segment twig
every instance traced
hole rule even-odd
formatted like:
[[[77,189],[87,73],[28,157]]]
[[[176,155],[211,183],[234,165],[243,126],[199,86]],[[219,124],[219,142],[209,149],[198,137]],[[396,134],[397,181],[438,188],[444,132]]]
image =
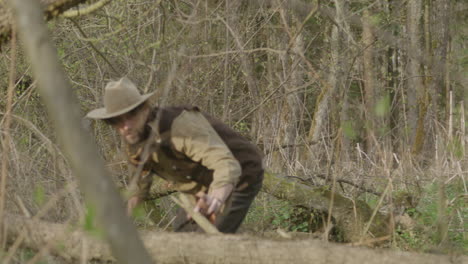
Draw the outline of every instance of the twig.
[[[271,152],[276,151],[282,149],[298,147],[308,146],[317,144],[320,142],[312,141],[306,141],[305,143],[289,144],[278,145],[274,146],[270,149],[269,149],[265,151]],[[257,144],[260,148],[266,144],[261,142]]]
[[[60,199],[66,194],[76,187],[76,182],[69,183],[61,190],[47,201],[45,205],[32,217],[32,220],[36,220],[39,219],[47,213],[49,209],[51,209],[55,204]],[[2,260],[2,264],[8,264],[11,259],[22,243],[26,237],[28,230],[24,228],[13,244],[9,249],[5,256]]]
[[[31,214],[30,212],[26,207],[23,202],[21,198],[16,193],[15,197],[17,206],[19,207],[22,212],[27,218],[31,218]]]
[[[3,250],[6,241],[6,232],[4,232],[3,226],[5,199],[5,195],[6,189],[9,160],[8,161],[10,150],[10,135],[11,113],[13,101],[13,92],[15,87],[16,69],[16,24],[14,23],[12,24],[11,45],[11,58],[9,79],[9,83],[7,93],[7,99],[5,115],[5,121],[3,125],[4,136],[2,142],[2,150],[3,154],[1,174],[0,197],[0,242]]]
[[[93,50],[105,61],[118,76],[121,76],[121,74],[108,60],[94,45],[92,42],[88,42],[88,43]],[[71,18],[68,19],[76,26],[76,27],[83,36],[84,38],[88,38],[86,34],[75,20]]]
[[[175,202],[184,209],[187,213],[188,216],[189,214],[192,218],[206,233],[211,234],[221,234],[218,230],[214,225],[210,223],[208,219],[200,213],[198,212],[194,212],[193,210],[193,206],[186,196],[180,194],[179,198],[172,196],[171,197],[173,200]]]
[[[466,133],[465,118],[464,105],[464,101],[461,101],[460,104],[460,130],[461,136],[460,134],[461,140],[460,140],[461,142],[462,156],[465,156],[465,149]]]
[[[210,53],[211,54],[195,55],[191,56],[182,54],[182,56],[192,59],[203,58],[207,58],[214,57],[223,56],[231,54],[238,54],[242,53],[247,54],[259,52],[268,52],[280,55],[284,55],[286,53],[284,50],[280,50],[269,48],[254,48],[254,49],[234,50],[229,50],[220,52]]]
[[[339,183],[344,183],[352,186],[362,190],[369,193],[373,194],[377,196],[381,196],[383,194],[382,193],[357,184],[351,181],[344,179],[337,178],[336,181]],[[313,176],[309,178],[303,178],[296,176],[289,175],[284,177],[294,178],[299,180],[307,184],[313,184],[315,185],[313,181],[312,182],[312,177],[316,177],[329,181],[325,175],[318,174]]]
[[[371,216],[362,233],[361,238],[358,243],[362,243],[365,236],[369,229],[371,224],[372,224],[374,218],[378,211],[383,200],[387,194],[387,193],[390,188],[391,184],[391,180],[389,180],[389,181],[386,188],[380,198]]]
[[[290,40],[287,50],[288,52],[292,47],[296,39],[302,31],[307,21],[317,13],[319,9],[320,5],[320,1],[319,0],[315,0],[316,4],[315,8],[312,9],[304,20],[295,34]]]
[[[78,39],[83,41],[90,42],[102,42],[113,36],[118,34],[126,29],[125,27],[120,27],[120,28],[114,31],[104,34],[100,35],[100,37],[98,38],[93,38],[81,36],[77,36]]]
[[[337,181],[336,174],[333,174],[332,180],[332,184],[330,201],[328,213],[327,217],[327,221],[324,236],[325,240],[328,241],[329,233],[331,229],[331,225],[332,212],[334,204],[335,195],[336,189],[336,185]],[[327,173],[326,177],[329,178],[332,164],[335,156],[334,154],[336,147],[336,142],[338,138],[338,134],[334,139],[333,146],[331,155],[331,159],[327,167]]]
[[[337,178],[337,182],[342,183],[344,183],[352,186],[362,190],[369,193],[373,194],[377,196],[381,196],[382,194],[382,193],[357,184],[352,182],[352,181],[344,179],[341,179]],[[318,174],[319,175],[315,175],[315,176],[326,180],[326,177],[327,176]]]
[[[79,7],[78,9],[72,10],[68,10],[64,12],[61,16],[66,18],[70,18],[80,16],[89,14],[95,11],[96,11],[110,2],[112,0],[101,0],[97,2],[85,7]]]
[[[235,127],[237,126],[246,118],[262,106],[267,102],[268,102],[273,95],[278,92],[289,79],[289,78],[291,75],[289,74],[287,78],[281,83],[268,95],[258,104],[254,107],[247,113],[243,116],[235,123],[233,127]]]
[[[52,155],[56,155],[56,153],[65,158],[64,156],[58,147],[45,135],[30,121],[19,116],[15,115],[10,115],[18,121],[22,122],[24,126],[30,129],[38,138],[42,140],[42,141],[45,145],[47,149]],[[0,115],[6,115],[7,114],[0,111]]]

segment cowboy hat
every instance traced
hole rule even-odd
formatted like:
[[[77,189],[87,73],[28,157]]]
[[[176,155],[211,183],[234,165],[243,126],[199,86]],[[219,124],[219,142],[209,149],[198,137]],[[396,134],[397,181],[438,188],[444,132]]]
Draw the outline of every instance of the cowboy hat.
[[[134,109],[149,99],[153,94],[152,93],[141,95],[134,83],[127,78],[123,76],[120,80],[107,83],[104,93],[104,107],[93,110],[88,113],[86,117],[93,119],[107,119],[119,116],[128,112]]]

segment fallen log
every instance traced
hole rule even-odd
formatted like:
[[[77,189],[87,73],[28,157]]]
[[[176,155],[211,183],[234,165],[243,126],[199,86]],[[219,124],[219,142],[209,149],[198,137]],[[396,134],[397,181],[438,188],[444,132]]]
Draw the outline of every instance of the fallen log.
[[[319,240],[270,240],[243,235],[211,235],[196,233],[171,233],[165,232],[143,231],[141,235],[146,247],[156,263],[271,263],[357,264],[376,263],[377,261],[381,264],[402,264],[409,263],[413,264],[468,263],[468,256],[453,256],[422,254],[387,250],[379,250],[326,243]],[[6,215],[5,220],[10,242],[14,240],[25,229],[27,234],[22,246],[38,250],[46,245],[50,245],[49,252],[69,260],[79,260],[85,251],[86,260],[114,261],[107,245],[95,237],[88,236],[85,232],[78,230],[67,225],[36,220],[35,221],[14,215]]]
[[[345,242],[356,242],[370,238],[378,238],[388,236],[392,234],[389,218],[377,211],[373,217],[373,209],[363,201],[358,200],[354,201],[335,192],[333,205],[331,215],[335,221],[334,224],[342,236]],[[328,213],[331,201],[332,193],[327,186],[313,187],[303,184],[289,177],[281,177],[272,173],[266,172],[265,177],[261,191],[265,192],[279,199],[287,201],[292,205],[303,207],[322,212]],[[156,199],[174,193],[163,180],[155,180],[150,192],[150,196],[149,200]]]
[[[369,205],[362,201],[358,200],[354,201],[341,195],[335,191],[333,205],[331,215],[335,220],[335,224],[340,230],[343,235],[344,240],[354,242],[359,241],[368,237],[382,237],[390,235],[391,233],[388,217],[378,212],[377,211],[372,219],[373,209]],[[264,185],[261,190],[279,199],[285,200],[296,206],[300,206],[328,213],[331,201],[332,193],[327,186],[317,187],[311,187],[300,183],[289,178],[281,177],[275,175],[271,173],[265,173]],[[367,233],[365,233],[367,226],[370,220],[372,220],[369,226]]]

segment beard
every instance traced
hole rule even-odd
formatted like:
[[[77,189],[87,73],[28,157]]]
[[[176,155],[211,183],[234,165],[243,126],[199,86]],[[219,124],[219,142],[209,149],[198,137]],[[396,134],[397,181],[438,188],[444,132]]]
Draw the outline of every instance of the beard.
[[[145,124],[141,129],[132,130],[124,136],[125,141],[129,144],[131,145],[139,143],[147,139],[150,131],[150,127]]]
[[[128,144],[135,144],[140,142],[141,140],[141,138],[139,134],[133,133],[131,133],[127,135],[126,134],[125,139]]]

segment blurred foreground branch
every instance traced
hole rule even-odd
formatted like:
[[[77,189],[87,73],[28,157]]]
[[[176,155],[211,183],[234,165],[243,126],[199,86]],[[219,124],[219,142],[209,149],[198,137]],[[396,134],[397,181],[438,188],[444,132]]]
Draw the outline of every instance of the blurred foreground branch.
[[[123,204],[109,174],[105,169],[103,160],[99,156],[94,143],[89,135],[81,126],[80,108],[61,67],[58,60],[57,53],[50,42],[47,28],[45,24],[39,3],[33,0],[10,0],[8,2],[14,11],[18,30],[23,41],[26,52],[31,62],[34,75],[38,83],[39,92],[46,106],[50,117],[56,130],[63,149],[71,164],[73,173],[77,178],[87,203],[96,213],[96,221],[103,231],[115,257],[121,263],[138,263],[146,264],[153,263],[143,246],[134,226],[126,215]]]

